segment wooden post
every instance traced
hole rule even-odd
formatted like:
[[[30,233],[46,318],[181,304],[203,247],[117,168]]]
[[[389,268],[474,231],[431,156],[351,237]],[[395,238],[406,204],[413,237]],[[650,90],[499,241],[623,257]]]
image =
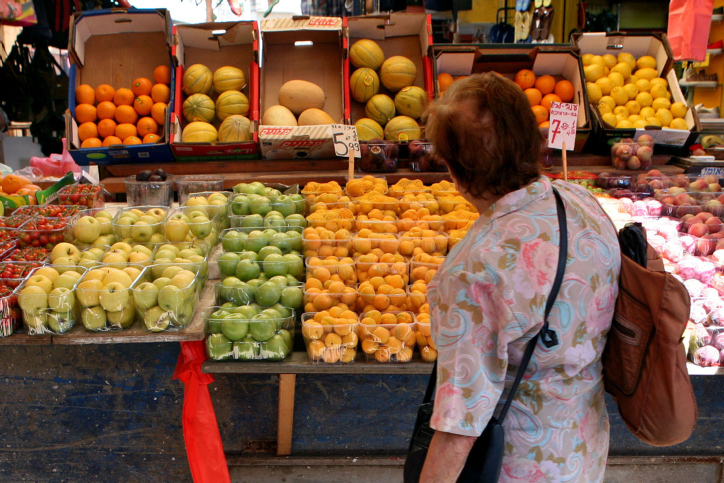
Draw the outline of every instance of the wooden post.
[[[294,405],[295,392],[296,374],[280,374],[279,379],[278,425],[277,438],[277,455],[287,455],[291,454],[292,444]]]
[[[567,154],[566,145],[564,141],[562,144],[562,159],[563,169],[564,181],[568,181],[567,157]]]
[[[348,173],[348,180],[350,181],[355,178],[354,177],[354,158],[355,160],[354,151],[350,150],[349,154]]]

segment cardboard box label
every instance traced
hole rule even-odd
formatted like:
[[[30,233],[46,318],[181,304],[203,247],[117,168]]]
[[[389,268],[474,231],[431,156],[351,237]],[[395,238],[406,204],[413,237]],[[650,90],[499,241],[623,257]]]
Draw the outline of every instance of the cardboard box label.
[[[338,17],[311,17],[298,19],[286,17],[287,18],[279,18],[269,19],[262,21],[261,28],[262,31],[283,31],[306,30],[341,30],[342,26],[342,19]]]

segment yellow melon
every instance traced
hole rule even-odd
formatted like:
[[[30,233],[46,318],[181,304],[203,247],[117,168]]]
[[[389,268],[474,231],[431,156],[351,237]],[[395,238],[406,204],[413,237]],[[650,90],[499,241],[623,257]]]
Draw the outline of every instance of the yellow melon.
[[[393,92],[397,92],[404,87],[413,85],[415,81],[417,72],[414,63],[406,57],[400,56],[393,56],[386,60],[382,65],[380,69],[380,78],[383,85],[389,90]]]
[[[351,62],[354,67],[359,68],[365,67],[377,71],[383,63],[385,59],[384,53],[377,43],[368,39],[362,39],[357,41],[350,47],[349,56]]]
[[[394,117],[396,113],[394,101],[389,96],[382,94],[377,94],[368,101],[365,107],[365,112],[368,117],[383,126],[391,119]]]
[[[185,70],[182,83],[182,90],[186,95],[197,94],[195,93],[209,94],[212,87],[212,73],[207,67],[201,64],[195,64],[190,66]]]
[[[407,116],[397,116],[388,122],[385,128],[385,139],[392,141],[398,141],[405,142],[420,139],[421,135],[421,129],[417,122],[413,119]]]
[[[246,79],[243,71],[235,67],[225,66],[218,69],[214,72],[212,81],[214,89],[217,93],[223,93],[232,90],[239,91],[246,86]]]
[[[367,68],[359,68],[354,72],[350,78],[350,92],[354,100],[361,103],[365,103],[373,96],[379,93],[379,78],[374,70]]]
[[[326,98],[324,91],[317,85],[313,83],[301,80],[292,80],[283,84],[279,91],[278,96],[279,104],[285,107],[297,116],[307,109],[314,108],[323,110]]]
[[[250,132],[251,124],[250,120],[241,115],[229,115],[221,124],[218,131],[218,140],[221,142],[240,142],[252,140]]]
[[[416,120],[420,118],[427,104],[428,99],[427,94],[422,88],[414,86],[408,86],[400,90],[395,96],[394,103],[398,114],[410,117]]]
[[[335,123],[334,119],[325,112],[319,109],[311,108],[313,109],[308,109],[301,113],[298,119],[298,126],[313,125],[326,125]]]
[[[199,121],[210,122],[214,119],[215,111],[215,103],[211,98],[204,94],[193,94],[186,99],[183,104],[183,113],[186,120],[190,122]]]
[[[205,122],[190,122],[184,129],[182,133],[182,142],[188,142],[193,143],[197,142],[208,143],[217,141],[218,134],[216,128],[212,125]]]
[[[382,139],[384,136],[384,131],[381,125],[374,120],[367,118],[360,118],[355,124],[357,129],[358,139],[361,141],[369,141],[373,139]]]
[[[262,125],[271,126],[297,126],[297,120],[291,111],[285,107],[280,105],[276,105],[268,108],[264,113],[262,117]]]
[[[221,122],[231,115],[247,115],[249,108],[249,102],[247,97],[239,91],[235,90],[228,90],[221,94],[216,101],[216,115]]]

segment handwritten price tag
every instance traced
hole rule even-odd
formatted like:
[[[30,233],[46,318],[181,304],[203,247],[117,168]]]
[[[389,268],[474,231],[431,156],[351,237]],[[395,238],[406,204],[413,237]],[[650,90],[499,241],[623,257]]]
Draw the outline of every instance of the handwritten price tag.
[[[548,133],[548,147],[556,149],[563,149],[564,143],[567,151],[571,151],[574,149],[576,134],[578,112],[579,104],[551,102],[550,121],[550,125]]]
[[[346,125],[334,124],[330,126],[334,144],[335,152],[338,157],[349,157],[352,152],[355,158],[361,158],[361,152],[357,133],[356,126],[352,125]]]

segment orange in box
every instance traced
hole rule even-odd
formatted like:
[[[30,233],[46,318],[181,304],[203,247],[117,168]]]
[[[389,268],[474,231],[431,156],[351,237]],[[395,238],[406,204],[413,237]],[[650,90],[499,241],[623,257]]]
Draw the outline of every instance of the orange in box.
[[[412,313],[405,311],[382,313],[377,310],[371,310],[360,316],[360,323],[358,332],[361,343],[361,347],[368,360],[374,359],[378,362],[409,362],[412,358],[415,343],[417,338],[415,318]]]
[[[329,230],[323,226],[305,228],[302,235],[302,241],[304,249],[304,253],[306,257],[348,257],[352,250],[352,235],[350,231],[346,229],[340,229],[335,231]]]
[[[419,254],[426,253],[430,255],[442,256],[446,254],[448,249],[448,235],[431,230],[424,230],[419,227],[414,227],[409,231],[400,235],[399,252],[404,256],[409,257],[413,257]]]
[[[361,178],[356,178],[347,182],[345,189],[345,191],[348,196],[355,198],[360,197],[374,191],[380,194],[385,194],[388,192],[387,181],[383,178],[378,178],[370,175],[366,175]]]
[[[410,277],[413,282],[421,281],[427,284],[429,283],[437,272],[440,266],[446,258],[442,256],[433,256],[426,254],[418,254],[410,261]]]
[[[408,310],[408,300],[406,286],[401,275],[391,275],[386,278],[380,277],[373,277],[368,281],[360,283],[357,290],[357,312],[367,312],[371,310],[378,310],[382,312],[391,312],[404,311]]]
[[[322,210],[318,211],[307,216],[307,222],[310,227],[323,227],[330,231],[336,232],[341,229],[348,230],[352,229],[354,222],[354,213],[346,208],[340,208],[342,209]]]
[[[394,254],[399,253],[399,236],[395,234],[375,233],[368,229],[362,229],[358,234],[353,236],[352,240],[353,246],[353,255],[355,259],[362,255],[369,253],[373,253],[381,258],[385,253]]]
[[[305,313],[302,317],[302,334],[309,357],[314,362],[338,363],[336,362],[349,363],[354,362],[356,357],[359,338],[357,333],[359,325],[357,315],[353,312],[335,307],[329,310],[315,313]]]
[[[382,212],[384,216],[396,216],[398,212],[397,199],[381,194],[375,190],[360,197],[354,198],[354,211],[356,215],[368,215],[374,210],[378,210]]]
[[[375,233],[398,233],[398,220],[396,214],[385,214],[381,211],[377,209],[373,209],[368,215],[363,214],[357,215],[355,222],[355,226],[358,231],[368,229]]]
[[[315,279],[319,281],[323,287],[328,289],[330,284],[334,282],[341,282],[348,286],[355,286],[358,280],[355,268],[355,261],[351,258],[340,258],[331,256],[323,259],[316,257],[311,257],[306,260],[306,272],[307,280]]]
[[[336,307],[346,310],[354,309],[356,305],[357,297],[355,288],[346,286],[343,281],[336,281],[328,280],[324,283],[315,278],[310,278],[305,282],[304,296],[305,312],[316,312],[330,309]]]
[[[360,282],[365,282],[377,277],[382,277],[388,283],[392,283],[386,279],[396,274],[402,277],[404,286],[409,282],[409,264],[404,257],[398,254],[384,254],[380,257],[373,253],[368,254],[360,255],[356,261],[356,269],[357,277]]]

